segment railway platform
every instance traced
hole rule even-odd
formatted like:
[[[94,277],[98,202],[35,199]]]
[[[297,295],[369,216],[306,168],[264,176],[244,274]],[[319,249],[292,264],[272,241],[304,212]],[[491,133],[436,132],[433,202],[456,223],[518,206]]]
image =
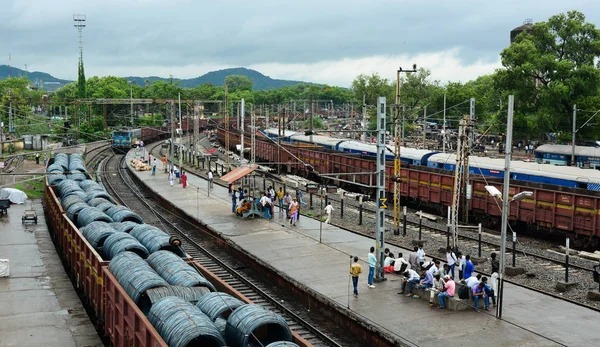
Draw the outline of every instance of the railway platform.
[[[511,284],[505,284],[503,320],[497,320],[493,314],[471,310],[461,311],[438,310],[429,307],[426,300],[409,298],[397,294],[400,287],[400,275],[386,274],[387,281],[376,283],[376,288],[368,288],[367,283],[368,266],[366,262],[368,249],[375,244],[374,239],[363,236],[329,225],[321,224],[316,220],[302,216],[296,227],[289,225],[284,214],[276,210],[273,219],[243,219],[231,213],[231,200],[226,188],[216,185],[209,191],[207,181],[188,173],[188,187],[184,189],[180,183],[171,188],[166,175],[159,169],[154,177],[150,171],[135,171],[130,169],[150,189],[184,211],[188,215],[199,220],[227,240],[303,289],[327,298],[332,304],[347,309],[357,319],[406,345],[429,346],[439,346],[451,343],[492,346],[555,346],[560,345],[577,346],[600,345],[600,334],[595,333],[600,317],[600,313]],[[359,298],[353,297],[349,275],[350,255],[358,255],[364,271],[359,280]],[[408,250],[391,246],[390,250],[396,254],[400,250],[407,258]]]
[[[0,258],[9,259],[10,272],[8,277],[0,278],[0,346],[22,346],[90,347],[103,345],[68,277],[57,254],[49,234],[40,200],[28,200],[24,205],[12,204],[8,210],[8,214],[0,218]],[[38,224],[22,223],[21,216],[30,206],[37,212]]]

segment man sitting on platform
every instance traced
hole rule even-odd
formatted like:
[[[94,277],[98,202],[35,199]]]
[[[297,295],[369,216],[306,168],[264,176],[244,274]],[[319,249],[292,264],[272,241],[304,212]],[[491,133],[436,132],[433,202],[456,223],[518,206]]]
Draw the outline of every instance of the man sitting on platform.
[[[434,305],[434,296],[443,291],[444,291],[445,282],[444,281],[439,272],[435,275],[433,282],[433,286],[430,290],[430,299],[429,301],[430,307]]]
[[[398,274],[403,274],[406,270],[410,269],[411,266],[407,260],[403,258],[403,254],[399,252],[399,257],[395,259],[394,266],[394,272]]]
[[[444,278],[445,281],[444,290],[438,294],[438,300],[440,304],[439,308],[444,310],[445,306],[445,299],[451,297],[453,297],[455,292],[455,283],[450,275],[446,275]]]
[[[420,278],[419,274],[415,271],[411,269],[408,270],[404,272],[404,277],[402,280],[402,287],[401,292],[397,293],[400,294],[404,294],[406,285],[407,282],[409,285],[409,293],[405,296],[409,297],[414,295],[412,294],[413,288],[413,286],[419,284]],[[414,296],[417,297],[418,299],[418,296]]]
[[[465,282],[465,284],[471,289],[480,283],[481,275],[481,274],[476,275],[478,276],[472,276],[463,281]]]

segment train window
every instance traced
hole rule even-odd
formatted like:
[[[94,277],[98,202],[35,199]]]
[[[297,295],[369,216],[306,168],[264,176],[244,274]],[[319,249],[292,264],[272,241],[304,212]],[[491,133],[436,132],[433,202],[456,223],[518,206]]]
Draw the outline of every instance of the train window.
[[[588,188],[588,184],[584,182],[577,182],[577,188],[586,189]]]

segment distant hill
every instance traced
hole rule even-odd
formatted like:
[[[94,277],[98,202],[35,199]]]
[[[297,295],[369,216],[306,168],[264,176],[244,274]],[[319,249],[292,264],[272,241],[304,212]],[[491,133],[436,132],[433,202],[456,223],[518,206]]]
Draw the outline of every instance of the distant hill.
[[[309,83],[307,82],[288,80],[273,79],[257,71],[244,68],[230,68],[227,69],[210,72],[198,77],[189,79],[178,79],[174,78],[173,81],[178,81],[182,87],[191,88],[204,84],[209,83],[213,85],[224,85],[224,81],[227,76],[234,75],[243,75],[253,79],[253,90],[260,90],[277,89],[286,86]],[[169,81],[171,79],[153,76],[147,77],[135,77],[127,77],[128,80],[133,80],[137,84],[143,86],[146,79],[151,83],[158,80]]]
[[[27,76],[31,82],[35,87],[41,88],[47,91],[54,91],[59,88],[73,81],[56,78],[48,73],[35,71],[33,72],[26,72],[23,70],[15,67],[11,67],[7,65],[0,65],[0,79],[5,79],[9,77],[18,77]]]
[[[173,82],[180,82],[181,87],[192,88],[199,85],[209,83],[213,85],[224,85],[224,81],[227,76],[234,75],[243,75],[253,79],[253,90],[260,90],[277,89],[286,86],[291,86],[299,84],[311,84],[313,83],[298,81],[274,79],[259,72],[254,70],[243,68],[231,68],[210,72],[198,77],[189,79],[181,79],[173,78]],[[10,68],[8,65],[0,65],[0,79],[5,79],[9,77],[9,69],[11,77],[19,77],[27,75],[34,85],[48,91],[53,91],[66,84],[73,81],[60,79],[43,72],[27,72],[15,67]],[[124,77],[132,81],[141,86],[145,86],[145,81],[148,80],[150,84],[156,81],[170,81],[170,78],[165,78],[156,76],[142,77],[134,76]]]

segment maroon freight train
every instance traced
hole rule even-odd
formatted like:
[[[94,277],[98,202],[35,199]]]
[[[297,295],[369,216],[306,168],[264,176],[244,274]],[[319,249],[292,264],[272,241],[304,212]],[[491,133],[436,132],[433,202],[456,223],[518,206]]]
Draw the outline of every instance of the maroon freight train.
[[[510,223],[534,232],[567,234],[572,237],[577,245],[597,247],[600,236],[600,198],[588,192],[569,188],[515,181],[510,186],[510,196],[523,191],[533,191],[531,197],[512,203],[509,218]],[[270,139],[257,134],[256,149],[256,156],[260,161],[279,164],[281,171],[318,179],[318,174],[339,174],[334,182],[345,189],[370,193],[375,180],[375,175],[348,175],[353,173],[376,172],[374,158],[361,155],[328,151],[313,147],[308,148],[284,144],[282,149]],[[418,204],[438,211],[439,215],[445,215],[446,208],[452,205],[452,195],[455,177],[448,171],[422,166],[403,165],[401,172],[401,182],[402,202]],[[481,175],[471,175],[469,179],[472,186],[472,198],[466,202],[470,221],[479,222],[491,227],[499,225],[501,216],[500,203],[486,191],[485,185],[493,185],[501,190],[502,180],[486,178],[487,182]],[[393,192],[394,182],[389,179],[394,173],[393,162],[389,161],[386,170],[386,191]],[[234,131],[229,131],[232,149],[240,142],[239,134]],[[223,128],[219,128],[217,134],[219,141],[224,144],[225,132]],[[250,136],[245,136],[245,147],[250,147]]]

